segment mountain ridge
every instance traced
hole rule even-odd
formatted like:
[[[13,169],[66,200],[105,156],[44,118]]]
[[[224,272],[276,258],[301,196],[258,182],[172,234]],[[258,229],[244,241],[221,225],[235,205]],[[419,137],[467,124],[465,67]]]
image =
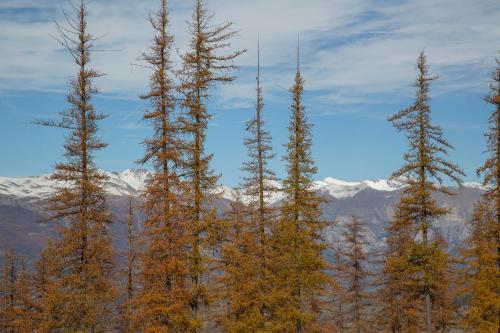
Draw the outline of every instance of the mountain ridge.
[[[0,194],[13,196],[20,198],[25,197],[42,198],[54,192],[56,188],[64,185],[50,179],[51,173],[38,176],[10,177],[4,177],[0,176]],[[327,193],[337,199],[353,196],[366,188],[370,188],[377,191],[388,192],[398,191],[402,186],[381,178],[377,179],[357,181],[345,181],[331,177],[327,177],[322,180],[316,180],[313,184],[313,188],[322,193]],[[144,169],[127,169],[122,171],[102,171],[109,177],[105,184],[105,188],[108,194],[113,195],[137,195],[144,186],[152,172]],[[224,198],[229,200],[233,199],[231,192],[233,188],[222,185],[220,187]],[[468,182],[461,185],[463,186],[485,190],[479,183]],[[279,182],[276,182],[276,187],[280,187]],[[280,198],[276,198],[272,201],[278,201]]]
[[[325,235],[328,242],[339,241],[341,232],[345,222],[354,214],[364,221],[367,227],[367,235],[370,250],[376,250],[384,246],[386,224],[390,221],[401,192],[401,187],[383,179],[350,182],[328,177],[314,182],[314,187],[319,195],[325,198],[326,202],[321,205],[323,219],[333,222],[326,230]],[[59,186],[63,185],[50,179],[50,173],[41,176],[23,177],[0,177],[0,252],[10,248],[30,258],[36,257],[48,238],[56,235],[54,223],[39,223],[44,213],[39,201],[52,193]],[[125,241],[125,228],[120,222],[125,219],[128,203],[128,196],[134,197],[137,206],[140,202],[138,197],[151,172],[143,169],[128,169],[123,171],[105,172],[108,176],[105,186],[108,196],[108,204],[114,223],[109,226],[118,250],[124,249]],[[476,183],[466,183],[461,186],[450,188],[457,194],[451,197],[438,192],[434,195],[439,205],[450,209],[450,213],[435,223],[434,231],[439,231],[452,247],[459,246],[468,234],[467,220],[470,219],[473,205],[484,193],[484,188]],[[221,194],[216,204],[220,214],[227,212],[234,197],[233,188],[222,186],[217,192]],[[278,192],[271,197],[271,203],[278,205],[284,198],[284,193]],[[142,221],[143,217],[138,208],[136,216],[138,222]]]

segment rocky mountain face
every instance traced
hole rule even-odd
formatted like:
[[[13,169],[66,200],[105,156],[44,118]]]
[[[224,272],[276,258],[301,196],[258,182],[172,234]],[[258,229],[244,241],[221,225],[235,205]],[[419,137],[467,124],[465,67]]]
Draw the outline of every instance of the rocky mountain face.
[[[43,222],[43,210],[40,205],[40,200],[46,197],[58,187],[64,185],[51,180],[49,174],[40,176],[12,178],[0,177],[0,252],[11,249],[28,258],[35,258],[44,245],[47,239],[55,234],[55,224]],[[329,178],[315,182],[315,189],[327,200],[322,206],[324,219],[331,221],[337,221],[333,227],[328,228],[326,236],[329,241],[339,241],[344,222],[353,215],[360,217],[367,224],[370,251],[383,247],[385,234],[384,229],[386,224],[391,218],[395,204],[398,200],[401,189],[385,180],[370,180],[358,182],[347,182]],[[108,204],[115,221],[110,225],[111,231],[118,249],[122,249],[125,240],[124,227],[121,223],[124,219],[127,209],[129,195],[137,198],[150,174],[144,170],[126,170],[122,172],[106,172],[109,178],[106,184],[106,189],[109,195]],[[477,184],[465,184],[457,188],[451,188],[457,195],[451,196],[437,194],[437,201],[450,209],[450,214],[435,223],[439,230],[452,247],[460,244],[467,235],[466,221],[470,218],[473,205],[480,197],[484,190]],[[228,209],[229,203],[233,198],[232,191],[229,187],[220,187],[221,198],[218,203],[220,214]],[[283,197],[278,193],[272,199],[277,206]],[[141,215],[139,211],[136,217],[140,225]]]

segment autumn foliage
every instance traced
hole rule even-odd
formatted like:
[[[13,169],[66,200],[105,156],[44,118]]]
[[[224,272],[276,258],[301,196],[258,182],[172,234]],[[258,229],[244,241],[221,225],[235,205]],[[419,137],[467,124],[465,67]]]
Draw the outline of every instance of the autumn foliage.
[[[112,324],[112,305],[115,295],[115,289],[112,280],[114,262],[110,236],[107,227],[110,217],[106,205],[106,197],[103,187],[106,176],[95,166],[94,153],[107,146],[98,136],[98,122],[106,116],[94,108],[93,101],[94,95],[99,93],[93,81],[103,75],[90,67],[90,56],[96,39],[88,32],[86,7],[83,1],[78,6],[74,6],[74,18],[65,13],[67,26],[57,25],[61,42],[71,55],[77,67],[77,75],[70,82],[70,88],[67,98],[70,107],[61,113],[61,119],[53,121],[39,121],[41,125],[58,127],[66,130],[67,134],[64,146],[66,161],[56,164],[52,179],[65,184],[44,203],[48,215],[47,220],[59,221],[59,238],[51,245],[58,249],[51,252],[45,259],[50,262],[51,269],[46,271],[47,288],[42,295],[42,313],[49,319],[44,323],[42,331],[66,330],[99,332],[109,330]]]
[[[389,119],[399,131],[404,132],[408,140],[409,150],[404,156],[405,164],[390,177],[394,180],[402,182],[405,186],[403,190],[399,208],[401,219],[409,221],[418,229],[420,238],[411,248],[410,261],[417,272],[420,294],[425,303],[425,328],[427,333],[433,332],[436,328],[436,322],[433,318],[434,307],[433,300],[444,296],[445,291],[441,285],[439,277],[447,267],[446,256],[442,251],[442,245],[437,234],[432,241],[429,237],[429,231],[434,221],[449,211],[444,207],[439,207],[433,196],[436,192],[441,192],[449,195],[453,194],[443,184],[443,178],[447,177],[460,184],[460,177],[465,174],[458,166],[450,162],[446,158],[448,151],[453,148],[444,137],[440,127],[432,123],[429,91],[431,82],[437,78],[430,75],[425,54],[421,51],[417,63],[418,75],[415,82],[416,92],[415,102],[409,107],[398,112]]]
[[[325,293],[330,277],[326,274],[327,264],[321,253],[326,247],[322,232],[326,222],[321,219],[320,204],[322,200],[313,189],[313,180],[316,170],[311,154],[312,139],[311,128],[303,102],[304,82],[300,69],[298,54],[297,56],[297,66],[294,83],[290,90],[292,101],[290,107],[289,137],[284,158],[287,165],[287,172],[286,177],[283,181],[283,191],[285,198],[281,207],[281,214],[276,226],[273,242],[273,246],[276,250],[272,264],[274,268],[272,305],[276,331],[297,332],[321,331],[319,316],[323,310],[322,297]]]
[[[470,234],[464,250],[464,258],[466,265],[464,280],[468,287],[464,291],[470,298],[464,320],[467,327],[477,332],[485,332],[494,331],[500,324],[500,299],[499,295],[500,287],[500,186],[500,61],[496,60],[498,66],[492,76],[491,92],[485,99],[493,108],[489,120],[489,129],[486,135],[488,157],[477,173],[484,176],[483,183],[488,189],[484,195],[483,200],[476,204],[470,223]]]
[[[453,195],[448,182],[461,185],[462,169],[447,158],[453,147],[445,138],[442,129],[432,121],[430,85],[437,77],[432,76],[423,50],[418,57],[415,99],[411,105],[388,118],[398,132],[404,133],[408,146],[401,167],[392,174],[391,181],[402,186],[385,227],[385,247],[372,250],[367,226],[372,222],[356,216],[335,221],[325,220],[322,209],[327,200],[315,187],[317,170],[313,156],[313,126],[305,97],[305,80],[301,70],[299,46],[293,83],[290,90],[288,135],[283,157],[285,172],[281,181],[272,167],[275,156],[264,100],[260,46],[258,41],[255,107],[244,126],[247,155],[239,187],[231,192],[231,200],[222,199],[218,175],[211,167],[213,157],[206,146],[209,125],[217,111],[212,101],[215,89],[237,80],[238,58],[247,51],[231,46],[238,34],[231,22],[217,25],[206,1],[194,0],[192,15],[187,23],[188,43],[181,51],[175,43],[168,0],[158,0],[158,7],[149,13],[150,45],[134,65],[149,73],[148,88],[140,97],[147,105],[142,117],[149,133],[142,143],[144,151],[137,163],[152,170],[138,196],[127,198],[127,219],[120,221],[110,214],[105,189],[107,175],[95,164],[96,154],[106,147],[99,130],[100,121],[107,117],[95,107],[96,80],[103,76],[90,62],[99,39],[89,32],[87,1],[70,2],[70,14],[63,10],[64,23],[56,23],[58,41],[73,59],[76,75],[68,82],[67,109],[60,112],[60,119],[35,121],[40,125],[64,130],[64,160],[56,164],[51,179],[57,182],[57,190],[41,202],[46,214],[41,222],[56,224],[58,235],[48,241],[38,258],[31,261],[9,250],[2,254],[0,277],[0,331],[8,333],[124,332],[128,333],[235,332],[307,333],[312,332],[428,332],[449,332],[456,328],[471,332],[495,332],[500,324],[500,61],[492,77],[491,90],[485,100],[493,107],[486,136],[488,157],[477,173],[483,177],[484,194],[473,210],[461,248],[451,248],[437,226],[451,211],[437,200],[437,195]],[[126,236],[125,248],[117,252],[110,226],[118,221]]]

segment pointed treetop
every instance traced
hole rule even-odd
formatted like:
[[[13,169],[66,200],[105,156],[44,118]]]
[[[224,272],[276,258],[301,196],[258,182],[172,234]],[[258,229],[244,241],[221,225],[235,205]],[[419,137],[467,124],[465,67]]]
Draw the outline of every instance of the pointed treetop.
[[[298,34],[297,37],[297,73],[300,72],[300,34]]]
[[[258,33],[258,52],[257,56],[258,60],[257,67],[257,80],[259,84],[260,74],[260,33]]]

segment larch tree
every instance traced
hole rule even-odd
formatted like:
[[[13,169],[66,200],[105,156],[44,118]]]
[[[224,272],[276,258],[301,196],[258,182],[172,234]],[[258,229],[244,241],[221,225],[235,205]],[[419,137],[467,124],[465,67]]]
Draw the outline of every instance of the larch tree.
[[[15,304],[14,313],[15,317],[13,322],[14,332],[19,333],[30,333],[36,331],[37,326],[37,308],[33,296],[34,292],[32,282],[32,276],[27,267],[25,260],[22,257],[19,264],[20,266],[18,274],[15,281]]]
[[[283,159],[287,162],[287,175],[283,182],[282,190],[285,196],[281,210],[281,215],[276,227],[273,241],[276,253],[274,257],[273,306],[273,314],[276,325],[275,330],[290,332],[312,332],[321,330],[318,320],[319,315],[322,311],[326,289],[330,279],[326,272],[327,265],[321,253],[327,247],[322,234],[325,223],[320,217],[321,213],[320,204],[323,200],[316,195],[312,179],[316,172],[311,153],[312,140],[311,125],[308,121],[303,103],[304,81],[300,71],[299,58],[297,53],[297,67],[294,84],[290,91],[293,100],[290,107],[291,117],[289,125],[289,140],[286,146],[287,152]]]
[[[3,258],[2,281],[1,287],[2,297],[0,316],[0,327],[2,332],[11,333],[15,332],[14,322],[15,320],[16,294],[16,278],[17,274],[14,254],[10,251],[6,251]]]
[[[271,273],[270,260],[272,253],[271,237],[276,217],[275,210],[270,204],[270,198],[277,190],[275,183],[276,179],[275,172],[269,168],[270,161],[275,155],[272,150],[270,133],[265,130],[265,124],[263,118],[264,105],[260,77],[260,46],[258,49],[255,116],[246,123],[246,129],[250,135],[245,139],[249,160],[244,163],[242,170],[246,173],[243,179],[242,192],[246,200],[245,219],[238,214],[234,215],[235,219],[235,228],[230,228],[232,236],[228,238],[229,243],[223,247],[223,256],[225,263],[223,270],[224,280],[231,300],[228,300],[230,308],[230,314],[224,322],[228,331],[243,332],[253,332],[265,330],[269,320],[269,313],[270,309],[269,300]]]
[[[39,332],[46,332],[56,325],[52,323],[58,319],[53,315],[58,311],[51,311],[59,305],[56,305],[57,299],[50,296],[56,296],[57,294],[53,289],[56,285],[54,277],[56,275],[54,271],[56,264],[57,258],[55,258],[53,240],[49,239],[47,244],[34,264],[34,271],[32,275],[33,303],[36,310],[34,315],[35,325]]]
[[[217,287],[214,291],[219,296],[217,300],[221,305],[218,313],[217,320],[224,332],[262,332],[265,324],[265,317],[261,310],[262,304],[262,296],[260,292],[260,271],[257,266],[260,261],[258,250],[259,239],[258,234],[258,228],[255,228],[254,221],[248,217],[251,213],[242,201],[241,190],[234,191],[235,199],[231,204],[231,209],[223,224],[224,232],[224,237],[220,247],[220,255],[218,267],[222,273],[217,276]]]
[[[497,258],[497,275],[500,270],[500,60],[497,59],[497,68],[492,75],[492,82],[490,86],[491,92],[485,99],[493,108],[489,118],[489,129],[486,134],[487,142],[487,151],[489,155],[485,162],[478,170],[478,175],[483,176],[483,184],[489,189],[485,195],[485,199],[492,203],[494,209],[496,222],[496,230],[494,236],[496,238]],[[498,324],[500,327],[500,308],[497,304],[498,320]]]
[[[275,183],[277,180],[275,173],[269,166],[270,161],[275,157],[272,147],[272,139],[271,135],[265,128],[265,123],[263,118],[264,104],[260,76],[260,42],[258,48],[258,54],[256,84],[256,93],[255,116],[246,123],[246,129],[250,135],[245,140],[245,144],[247,148],[249,159],[244,165],[242,169],[246,174],[242,186],[245,194],[249,201],[248,205],[251,207],[253,214],[252,218],[256,220],[261,253],[260,254],[262,262],[260,266],[264,267],[266,264],[266,251],[269,244],[267,239],[272,228],[271,222],[274,217],[274,208],[270,206],[269,201],[272,195],[276,193],[278,189]]]
[[[31,275],[28,271],[24,259],[17,257],[12,251],[6,251],[3,260],[3,267],[0,284],[0,293],[2,296],[0,307],[0,331],[8,333],[30,333],[36,330],[37,309],[34,302],[32,285],[31,280]]]
[[[127,218],[125,222],[126,230],[127,246],[127,250],[125,255],[127,260],[126,279],[126,288],[127,300],[130,301],[133,299],[135,289],[135,270],[137,255],[137,238],[136,231],[134,225],[134,218],[135,218],[133,202],[133,197],[129,195],[128,200]]]
[[[122,294],[123,294],[121,308],[120,307],[121,315],[121,319],[119,325],[118,325],[123,332],[133,332],[132,319],[133,302],[137,286],[137,280],[136,282],[137,272],[138,244],[139,240],[137,233],[137,227],[134,222],[135,217],[134,206],[134,198],[130,195],[128,198],[127,214],[126,219],[123,223],[126,229],[126,234],[127,248],[123,255],[125,258],[126,263],[125,276],[125,283]]]
[[[454,305],[453,298],[455,294],[455,279],[451,257],[445,252],[446,244],[436,229],[433,241],[425,246],[417,239],[420,232],[420,226],[413,223],[403,211],[408,199],[403,196],[397,206],[392,220],[386,228],[387,235],[381,270],[374,284],[378,287],[376,323],[381,327],[395,333],[416,331],[425,329],[425,300],[422,296],[422,291],[426,288],[428,281],[433,281],[433,299],[432,315],[434,319],[433,328],[438,332],[447,332],[454,323],[454,315],[457,310]]]
[[[392,333],[413,332],[418,330],[421,313],[419,310],[422,306],[422,300],[415,296],[417,293],[415,286],[409,278],[410,274],[412,274],[409,259],[417,228],[408,220],[404,218],[400,208],[401,203],[398,203],[392,219],[385,229],[387,234],[386,242],[382,260],[381,270],[375,281],[377,288],[377,305],[379,310],[376,314],[376,320],[379,327]]]
[[[273,256],[271,240],[276,218],[276,209],[270,205],[270,199],[278,190],[275,184],[277,178],[274,171],[268,166],[274,156],[272,145],[272,136],[265,128],[265,124],[263,116],[264,108],[264,102],[261,83],[260,58],[260,40],[258,43],[255,116],[246,123],[246,129],[249,135],[244,141],[250,159],[245,163],[242,169],[246,174],[243,179],[242,187],[248,201],[250,228],[247,232],[254,236],[255,247],[252,255],[257,259],[254,263],[255,277],[251,283],[255,289],[256,301],[255,307],[249,311],[254,312],[260,319],[261,329],[265,328],[269,319],[269,295],[270,291],[269,284],[272,272],[269,259]]]
[[[472,296],[467,313],[466,322],[469,328],[477,330],[478,332],[487,331],[500,324],[500,307],[497,301],[499,292],[498,279],[493,277],[498,275],[500,256],[500,247],[499,243],[500,235],[500,192],[499,188],[500,180],[500,69],[500,61],[497,60],[498,67],[492,76],[491,94],[484,99],[493,106],[489,121],[489,130],[486,134],[487,142],[487,151],[490,155],[485,162],[478,170],[478,175],[484,175],[483,183],[488,189],[484,196],[484,201],[476,206],[474,215],[471,221],[472,231],[468,244],[467,259],[470,277],[472,281]],[[487,248],[494,246],[494,250]],[[493,297],[495,293],[497,297]]]
[[[179,90],[182,94],[184,114],[179,119],[182,125],[182,131],[188,138],[183,150],[184,154],[183,175],[186,182],[188,204],[190,212],[189,225],[191,242],[190,255],[190,274],[194,286],[190,301],[195,317],[202,305],[209,302],[206,285],[203,280],[207,269],[207,264],[205,259],[204,240],[207,230],[215,219],[215,210],[211,206],[211,200],[216,192],[218,176],[214,175],[210,167],[211,156],[205,152],[205,142],[208,123],[212,116],[208,109],[207,104],[211,94],[211,89],[219,84],[227,84],[233,82],[236,77],[232,74],[237,68],[233,61],[245,51],[231,51],[225,54],[220,54],[231,47],[231,39],[236,36],[237,32],[231,30],[232,23],[218,25],[212,24],[213,15],[209,14],[204,0],[196,0],[191,21],[187,29],[191,37],[188,49],[182,56],[182,67],[179,72],[180,84]]]
[[[453,194],[443,186],[444,176],[457,183],[461,182],[460,177],[465,174],[457,165],[450,162],[446,159],[447,152],[453,148],[443,136],[441,128],[432,123],[429,90],[430,82],[437,78],[429,75],[429,67],[426,62],[426,58],[422,50],[417,61],[418,75],[415,83],[416,91],[416,100],[411,106],[398,112],[389,119],[398,130],[405,133],[409,143],[409,150],[404,156],[404,163],[402,167],[391,175],[391,179],[402,182],[405,186],[402,194],[405,199],[401,205],[401,212],[404,218],[417,225],[420,229],[421,243],[415,250],[414,255],[422,255],[423,257],[415,259],[423,270],[422,274],[423,278],[422,295],[425,301],[425,324],[427,333],[433,332],[435,328],[432,317],[433,308],[432,301],[437,295],[435,275],[429,273],[434,270],[430,265],[433,257],[439,257],[437,253],[430,253],[434,250],[441,251],[434,247],[429,238],[429,231],[434,221],[448,212],[446,208],[438,206],[432,195],[437,192],[448,194]]]
[[[63,185],[45,201],[47,220],[57,222],[60,233],[55,245],[58,267],[52,271],[57,275],[50,278],[56,280],[56,287],[51,290],[57,294],[44,296],[57,300],[58,326],[71,331],[103,332],[109,330],[113,313],[112,306],[115,294],[113,278],[114,257],[111,239],[107,227],[110,217],[106,205],[106,197],[103,185],[107,177],[95,166],[94,153],[107,146],[97,135],[99,121],[105,118],[104,114],[96,111],[93,104],[93,96],[98,93],[93,81],[103,75],[90,67],[90,56],[94,46],[95,38],[88,32],[86,4],[83,0],[78,5],[71,3],[75,13],[74,18],[65,13],[67,27],[56,23],[60,36],[59,41],[69,52],[78,68],[78,73],[70,82],[70,92],[66,95],[70,108],[61,113],[61,119],[56,121],[38,121],[41,125],[57,127],[68,131],[64,145],[66,162],[57,163],[51,179]]]
[[[482,200],[475,205],[472,218],[469,221],[470,233],[465,243],[465,247],[463,250],[463,256],[465,267],[461,276],[462,288],[462,293],[468,300],[465,307],[465,314],[463,317],[463,325],[469,330],[480,333],[493,332],[498,328],[498,312],[500,308],[500,298],[498,295],[500,288],[500,280],[498,277],[496,238],[498,231],[498,226],[496,218],[495,204],[485,200]]]
[[[347,314],[345,322],[348,332],[354,332],[359,333],[372,331],[372,321],[370,317],[370,313],[372,304],[372,297],[368,290],[370,279],[372,274],[367,267],[367,263],[366,248],[367,244],[366,237],[366,229],[362,221],[354,215],[347,223],[342,234],[344,242],[343,250],[341,248],[341,259],[344,263],[345,270],[340,277],[340,283],[342,283],[345,289],[345,294],[342,301]]]
[[[42,333],[64,331],[67,327],[64,321],[61,321],[64,303],[61,302],[60,282],[58,271],[62,268],[62,258],[57,254],[58,250],[56,247],[58,242],[50,239],[35,264],[35,272],[33,276],[34,294],[35,303],[38,308],[37,330]]]
[[[154,169],[143,194],[144,203],[142,208],[146,215],[144,226],[145,249],[140,258],[140,290],[134,301],[133,328],[143,332],[192,332],[199,326],[199,319],[191,317],[190,298],[191,292],[189,279],[190,267],[189,254],[190,238],[188,221],[183,205],[183,186],[176,170],[181,158],[180,145],[175,114],[176,106],[175,92],[176,88],[172,78],[172,66],[170,58],[173,36],[169,31],[169,13],[166,0],[161,0],[159,9],[150,15],[150,22],[155,32],[153,43],[148,53],[143,54],[143,60],[152,72],[150,79],[150,91],[141,98],[150,102],[152,108],[144,113],[144,119],[150,123],[154,134],[144,142],[145,154],[140,163],[150,163]]]
[[[332,295],[330,301],[331,304],[330,309],[332,319],[332,323],[335,332],[345,332],[347,325],[348,309],[346,305],[347,288],[342,284],[340,283],[345,276],[348,268],[346,262],[343,257],[343,241],[339,239],[334,241],[330,246],[332,257],[331,271],[332,277]]]
[[[448,245],[442,234],[436,229],[431,249],[432,256],[429,261],[432,271],[431,280],[435,281],[434,288],[436,291],[433,299],[433,312],[432,316],[436,332],[448,332],[457,325],[456,316],[459,310],[455,300],[458,292],[456,263],[457,259],[446,250]],[[420,268],[419,262],[417,265]]]

